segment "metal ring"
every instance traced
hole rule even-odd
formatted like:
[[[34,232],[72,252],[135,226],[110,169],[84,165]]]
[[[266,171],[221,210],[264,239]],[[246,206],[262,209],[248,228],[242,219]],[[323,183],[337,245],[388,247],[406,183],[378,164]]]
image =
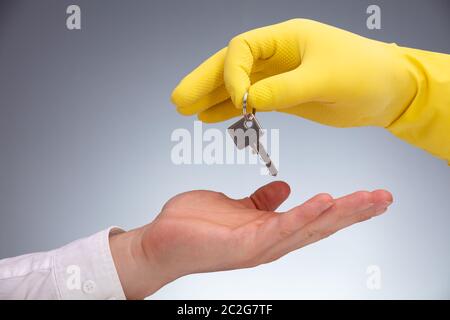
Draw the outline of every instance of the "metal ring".
[[[244,96],[243,97],[243,115],[246,116],[247,112],[247,106],[248,92],[245,92]]]

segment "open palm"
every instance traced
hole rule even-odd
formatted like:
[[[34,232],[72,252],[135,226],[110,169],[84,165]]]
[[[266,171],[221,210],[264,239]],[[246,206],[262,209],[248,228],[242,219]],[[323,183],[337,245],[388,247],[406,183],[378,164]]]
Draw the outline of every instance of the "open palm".
[[[193,273],[252,267],[264,263],[270,262],[294,250],[324,238],[349,225],[366,220],[385,211],[393,199],[389,192],[381,190],[371,192],[361,191],[336,199],[327,194],[319,194],[302,204],[284,213],[274,212],[290,193],[290,187],[285,182],[273,182],[259,189],[249,197],[237,200],[232,199],[221,193],[203,190],[187,192],[176,196],[167,202],[158,217],[145,228],[142,239],[142,246],[147,256],[154,260],[174,278]]]

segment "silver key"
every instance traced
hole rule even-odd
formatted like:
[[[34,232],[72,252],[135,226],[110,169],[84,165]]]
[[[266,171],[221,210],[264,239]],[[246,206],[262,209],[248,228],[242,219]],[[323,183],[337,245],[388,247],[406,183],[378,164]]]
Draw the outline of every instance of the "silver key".
[[[272,176],[276,176],[278,172],[275,166],[271,160],[269,155],[262,144],[259,139],[262,133],[262,129],[261,126],[256,118],[254,113],[246,114],[246,108],[247,98],[248,94],[247,93],[244,95],[243,106],[243,117],[238,121],[229,127],[228,131],[234,142],[237,148],[240,150],[246,147],[250,146],[255,153],[259,155],[264,162],[269,171]]]

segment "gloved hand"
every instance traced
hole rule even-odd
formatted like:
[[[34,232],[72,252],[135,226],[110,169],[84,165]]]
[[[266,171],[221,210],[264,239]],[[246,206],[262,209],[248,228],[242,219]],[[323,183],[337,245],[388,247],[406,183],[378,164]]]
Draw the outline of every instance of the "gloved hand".
[[[248,106],[259,111],[279,111],[297,115],[320,123],[338,127],[364,126],[371,125],[385,127],[397,136],[450,162],[450,59],[447,55],[406,48],[365,38],[349,32],[311,20],[295,19],[278,24],[253,30],[239,35],[231,40],[228,47],[219,51],[182,80],[173,92],[172,100],[181,114],[188,115],[198,114],[199,119],[205,122],[222,121],[241,114],[244,92],[249,91]]]
[[[386,126],[399,116],[411,101],[417,89],[414,78],[409,71],[409,62],[397,51],[395,46],[361,37],[352,33],[310,20],[297,19],[250,31],[233,38],[227,49],[223,49],[209,59],[184,79],[174,91],[172,97],[181,114],[199,114],[200,119],[207,122],[214,122],[224,120],[242,113],[242,99],[245,92],[249,91],[249,106],[259,111],[279,111],[298,115],[325,124],[342,127],[370,125]]]

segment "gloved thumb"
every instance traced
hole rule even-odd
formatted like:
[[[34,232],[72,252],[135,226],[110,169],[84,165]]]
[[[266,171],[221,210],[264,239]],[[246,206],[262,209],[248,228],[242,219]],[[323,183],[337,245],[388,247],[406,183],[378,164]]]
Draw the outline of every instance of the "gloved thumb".
[[[317,72],[313,72],[312,68],[301,64],[297,69],[269,77],[259,81],[249,87],[248,103],[249,107],[259,110],[270,111],[297,106],[301,104],[320,100],[326,90],[325,86],[326,82],[320,76]]]

